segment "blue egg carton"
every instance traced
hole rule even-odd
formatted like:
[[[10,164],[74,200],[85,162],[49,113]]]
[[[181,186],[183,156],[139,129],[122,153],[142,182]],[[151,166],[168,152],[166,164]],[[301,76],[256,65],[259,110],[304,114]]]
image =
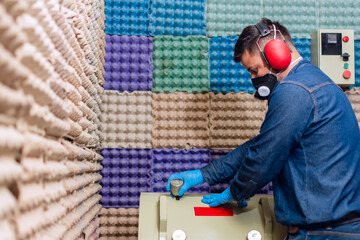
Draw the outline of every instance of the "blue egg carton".
[[[103,149],[100,154],[104,157],[101,163],[103,167],[102,171],[100,172],[103,177],[100,181],[102,188],[100,191],[102,198],[100,202],[103,206],[108,208],[113,207],[138,207],[140,194],[142,192],[149,192],[151,188],[150,183],[151,153],[151,149]]]
[[[303,58],[304,59],[311,60],[311,41],[310,39],[306,39],[294,38],[293,41],[294,45],[300,54]]]
[[[250,75],[246,69],[239,63],[235,63],[233,59],[234,51],[234,47],[236,42],[238,38],[236,35],[232,37],[214,37],[210,39],[210,54],[209,58],[210,64],[210,91],[217,93],[240,92],[254,93],[255,90],[252,84]]]
[[[152,63],[153,45],[153,40],[151,37],[141,36],[130,36],[124,35],[120,36],[116,35],[106,35],[106,39],[105,71],[104,78],[105,80],[104,89],[111,90],[116,90],[120,92],[147,91],[151,91],[152,85],[152,77],[153,67]]]
[[[182,36],[195,35],[206,35],[205,5],[205,0],[151,0],[150,6],[149,17],[149,34],[153,36],[164,35]]]
[[[185,171],[191,170],[198,169],[206,165],[210,162],[210,154],[208,149],[195,149],[185,150],[181,149],[177,150],[171,149],[152,149],[152,162],[151,177],[152,175],[151,190],[153,192],[166,192],[166,187],[168,179],[171,174],[178,173]],[[192,193],[209,193],[210,191],[209,186],[205,183],[192,188],[186,191]]]
[[[132,0],[128,1],[120,0],[105,0],[105,34],[126,35],[148,35],[149,17],[148,13],[150,4],[150,0]]]
[[[355,83],[354,87],[360,87],[360,41],[358,40],[356,40],[355,43],[355,50],[354,48],[355,54]]]

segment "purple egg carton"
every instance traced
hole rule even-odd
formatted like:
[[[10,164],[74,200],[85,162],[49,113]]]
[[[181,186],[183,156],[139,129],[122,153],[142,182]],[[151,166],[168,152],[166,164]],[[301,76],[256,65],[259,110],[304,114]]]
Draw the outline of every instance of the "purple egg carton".
[[[228,149],[226,150],[210,150],[210,160],[211,162],[224,156],[230,152],[232,151]],[[210,189],[211,193],[222,193],[225,189],[229,187],[229,183],[223,183],[213,186],[211,186]],[[263,187],[258,193],[259,194],[270,194],[270,196],[273,192],[272,183],[271,181],[270,183]]]
[[[152,149],[152,167],[151,174],[152,178],[151,185],[151,192],[166,192],[166,187],[168,179],[171,174],[177,173],[190,170],[199,169],[205,165],[209,164],[210,158],[209,149],[195,149],[185,150],[181,149],[177,150],[171,149]],[[210,191],[209,186],[205,183],[192,188],[186,192],[193,193],[209,193]]]
[[[102,149],[101,154],[104,158],[101,163],[103,167],[102,171],[100,172],[103,177],[99,183],[103,186],[99,193],[102,195],[101,204],[105,207],[138,207],[140,194],[142,192],[150,192],[150,186],[151,150],[149,149]]]
[[[151,91],[152,87],[152,77],[153,67],[152,63],[153,45],[153,40],[151,37],[143,36],[130,36],[106,35],[106,38],[105,72],[104,76],[105,80],[104,88],[108,90],[117,90],[121,92],[125,91],[129,92],[138,91]]]

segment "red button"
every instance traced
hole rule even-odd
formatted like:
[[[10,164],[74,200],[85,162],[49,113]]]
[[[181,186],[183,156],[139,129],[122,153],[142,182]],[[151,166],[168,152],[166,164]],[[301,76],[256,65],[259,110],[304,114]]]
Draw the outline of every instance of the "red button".
[[[343,39],[344,42],[348,42],[349,41],[349,37],[348,36],[344,36]]]
[[[345,79],[349,79],[351,76],[351,72],[348,70],[347,70],[343,72],[343,76]]]

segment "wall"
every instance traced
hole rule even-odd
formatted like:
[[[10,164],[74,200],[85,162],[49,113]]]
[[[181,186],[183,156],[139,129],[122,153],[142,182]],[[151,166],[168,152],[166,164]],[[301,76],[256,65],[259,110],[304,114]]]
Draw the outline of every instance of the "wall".
[[[0,238],[4,240],[20,239],[98,239],[96,231],[99,224],[98,215],[101,209],[99,202],[101,196],[98,191],[102,188],[98,181],[103,177],[98,173],[102,168],[100,162],[103,157],[98,153],[104,136],[101,132],[101,97],[104,69],[105,42],[104,25],[104,2],[96,0],[74,1],[11,0],[0,2],[0,189]]]

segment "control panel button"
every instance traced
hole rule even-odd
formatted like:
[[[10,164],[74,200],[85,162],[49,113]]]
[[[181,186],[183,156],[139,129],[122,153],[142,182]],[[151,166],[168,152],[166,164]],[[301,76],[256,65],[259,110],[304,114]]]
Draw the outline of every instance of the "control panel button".
[[[342,40],[344,41],[342,42],[348,42],[349,41],[349,37],[348,36],[344,36]]]
[[[351,76],[351,72],[349,70],[345,70],[343,73],[343,77],[346,79],[349,79]]]
[[[348,69],[349,65],[348,63],[344,63],[343,67],[344,69]]]

